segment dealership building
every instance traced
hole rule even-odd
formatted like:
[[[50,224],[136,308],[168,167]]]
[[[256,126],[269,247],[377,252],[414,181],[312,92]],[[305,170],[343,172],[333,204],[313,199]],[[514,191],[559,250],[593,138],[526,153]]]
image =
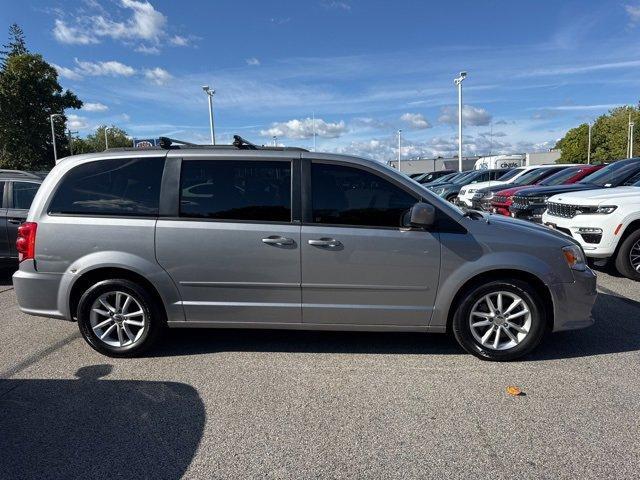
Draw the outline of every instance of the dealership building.
[[[515,154],[509,155],[477,156],[463,157],[463,170],[472,170],[478,162],[487,165],[495,165],[500,167],[522,165],[538,165],[555,163],[560,157],[560,149],[554,149],[546,152]],[[408,175],[443,170],[458,170],[458,156],[453,157],[441,157],[431,158],[417,157],[399,161],[393,160],[388,162],[389,165],[397,169],[400,162],[400,170]]]

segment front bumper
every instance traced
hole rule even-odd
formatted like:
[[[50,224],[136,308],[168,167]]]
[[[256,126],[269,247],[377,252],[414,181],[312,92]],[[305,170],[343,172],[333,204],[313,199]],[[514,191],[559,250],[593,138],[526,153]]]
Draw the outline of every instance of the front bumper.
[[[596,283],[596,274],[588,268],[584,271],[572,271],[574,278],[574,283],[561,283],[549,286],[552,297],[554,312],[554,320],[553,331],[559,331],[579,329],[591,326],[594,322],[592,314],[592,309],[597,296]]]
[[[510,216],[509,205],[511,204],[501,203],[497,203],[493,202],[492,204],[491,202],[491,207],[490,211],[493,213],[502,215],[506,216]]]
[[[549,227],[556,229],[570,236],[580,243],[586,255],[593,258],[610,258],[615,252],[618,239],[614,233],[618,223],[605,215],[578,215],[572,218],[557,217],[544,212],[542,219],[542,223]],[[596,243],[594,243],[594,238],[588,234],[585,234],[585,229],[601,229],[601,235]]]
[[[524,208],[522,207],[515,206],[512,204],[509,208],[510,215],[515,218],[531,221],[537,223],[542,223],[542,216],[546,209],[546,206],[534,206],[532,207],[528,206]]]

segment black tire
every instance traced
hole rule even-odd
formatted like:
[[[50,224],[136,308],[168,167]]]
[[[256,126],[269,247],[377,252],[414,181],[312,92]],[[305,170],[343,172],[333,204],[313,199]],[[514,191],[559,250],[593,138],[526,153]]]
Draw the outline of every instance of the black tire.
[[[446,197],[446,201],[450,202],[451,203],[456,202],[454,201],[458,198],[458,194],[452,194]]]
[[[510,361],[521,357],[532,351],[541,341],[546,329],[546,312],[545,307],[539,296],[532,287],[522,281],[514,279],[505,279],[475,285],[465,292],[456,309],[453,319],[452,330],[457,341],[464,350],[484,360],[501,361]],[[526,337],[513,347],[503,350],[496,350],[483,346],[473,335],[469,320],[471,311],[475,304],[488,294],[499,291],[503,291],[512,293],[520,297],[527,304],[531,317],[531,324]],[[502,333],[504,339],[506,334]]]
[[[640,229],[638,229],[628,235],[619,247],[615,260],[615,267],[620,274],[628,278],[636,281],[640,281],[640,272],[635,269],[631,264],[630,255],[632,249],[636,243],[640,242]]]
[[[88,288],[81,297],[78,305],[77,316],[79,329],[86,342],[95,350],[110,357],[134,357],[140,355],[151,347],[159,338],[166,325],[164,311],[150,292],[145,288],[129,280],[123,279],[110,279],[101,281]],[[133,344],[122,346],[116,346],[108,345],[97,336],[91,325],[91,310],[94,303],[101,295],[116,291],[123,292],[133,297],[140,306],[145,316],[146,324],[139,338]]]

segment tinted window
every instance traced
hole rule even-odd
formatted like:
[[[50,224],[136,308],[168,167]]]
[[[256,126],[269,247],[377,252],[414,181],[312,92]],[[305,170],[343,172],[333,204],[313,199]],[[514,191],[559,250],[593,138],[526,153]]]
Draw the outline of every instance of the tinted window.
[[[35,183],[23,182],[13,182],[13,208],[18,209],[23,209],[28,210],[39,187],[39,184]]]
[[[400,227],[402,215],[418,201],[411,195],[398,187],[376,175],[359,169],[344,166],[313,163],[312,168],[312,219],[314,223],[350,225],[380,227]]]
[[[234,220],[291,222],[291,163],[286,161],[183,161],[181,180],[180,215],[187,217]]]
[[[625,181],[637,173],[640,169],[640,162],[636,160],[621,160],[613,163],[601,169],[585,178],[577,183],[585,183],[592,184],[603,187],[604,186],[615,186]]]
[[[65,176],[52,201],[49,209],[51,213],[131,216],[156,216],[158,212],[161,179],[164,165],[164,159],[155,158],[117,159],[101,160],[83,164],[73,169]]]
[[[579,173],[582,167],[570,167],[560,171],[550,176],[538,184],[546,186],[555,185],[560,185],[564,183]]]
[[[509,180],[519,174],[526,169],[522,168],[517,168],[509,171],[505,173],[505,174],[498,178],[501,181],[505,181]]]
[[[540,180],[555,173],[567,167],[558,167],[556,168],[537,168],[533,169],[517,178],[514,182],[515,185],[528,185],[533,184]]]

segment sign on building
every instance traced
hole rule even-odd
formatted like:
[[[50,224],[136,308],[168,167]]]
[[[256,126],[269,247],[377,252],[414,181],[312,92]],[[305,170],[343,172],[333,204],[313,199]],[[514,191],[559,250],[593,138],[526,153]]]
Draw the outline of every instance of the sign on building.
[[[159,140],[155,139],[134,139],[134,147],[137,148],[149,148],[157,146]]]

